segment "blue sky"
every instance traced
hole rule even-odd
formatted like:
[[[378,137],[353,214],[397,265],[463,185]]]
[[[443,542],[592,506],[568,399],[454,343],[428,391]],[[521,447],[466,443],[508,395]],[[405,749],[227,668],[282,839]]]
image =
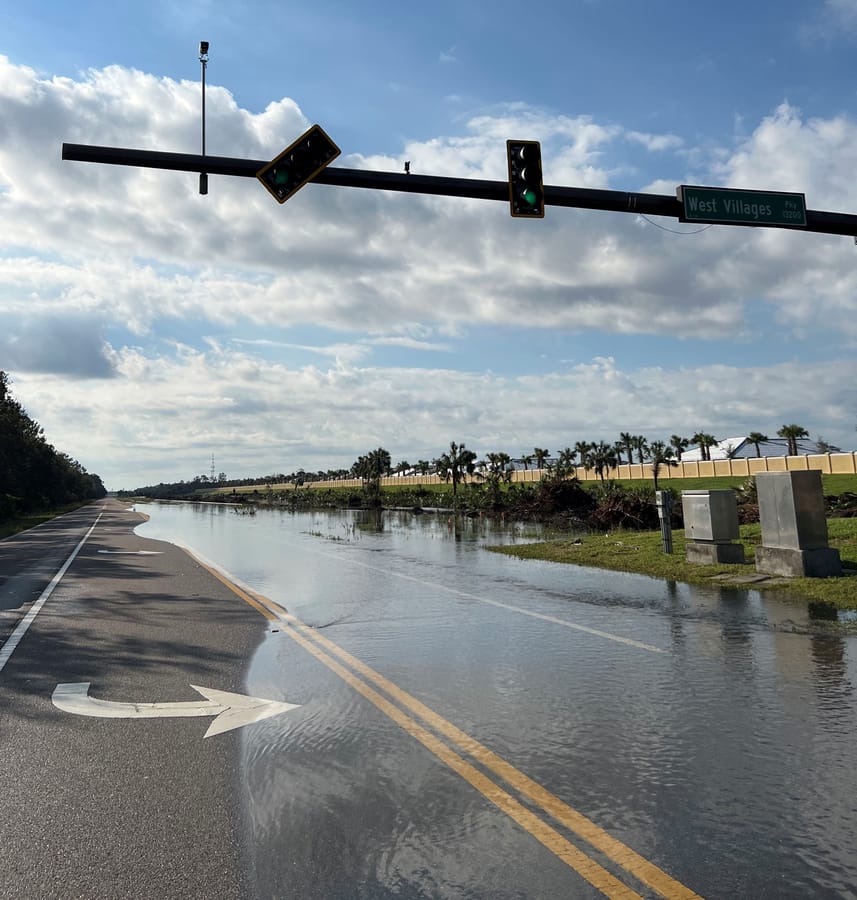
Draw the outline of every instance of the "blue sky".
[[[681,183],[806,192],[808,207],[857,213],[857,0],[699,4],[602,0],[556,3],[101,3],[0,3],[0,347],[15,393],[53,441],[116,489],[207,472],[211,455],[229,476],[347,467],[361,454],[381,444],[398,460],[436,457],[453,439],[483,453],[501,450],[515,455],[633,432],[655,439],[707,430],[722,438],[794,423],[848,450],[856,445],[857,248],[850,238],[715,226],[704,231],[674,221],[549,207],[544,221],[511,220],[505,204],[309,186],[280,208],[255,181],[212,177],[209,196],[199,197],[194,175],[101,167],[59,160],[62,141],[197,153],[200,139],[199,39],[211,42],[207,79],[207,150],[220,155],[270,159],[315,121],[323,126],[344,151],[335,165],[414,173],[503,179],[506,137],[539,139],[546,183],[672,194]]]

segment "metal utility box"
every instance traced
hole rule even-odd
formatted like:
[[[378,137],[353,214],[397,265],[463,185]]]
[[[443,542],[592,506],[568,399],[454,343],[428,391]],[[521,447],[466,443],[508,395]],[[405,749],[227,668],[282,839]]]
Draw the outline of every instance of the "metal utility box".
[[[823,493],[821,472],[817,470],[775,473],[757,473],[756,481],[763,546],[780,549],[803,550],[828,547],[828,533]]]
[[[794,577],[834,577],[843,574],[839,550],[828,546],[828,535],[821,474],[817,469],[804,471],[757,473],[756,480],[762,536],[762,544],[756,548],[756,570],[760,573]]]
[[[682,505],[686,538],[693,541],[728,542],[739,537],[739,528],[736,497],[734,490],[693,490],[682,492]]]

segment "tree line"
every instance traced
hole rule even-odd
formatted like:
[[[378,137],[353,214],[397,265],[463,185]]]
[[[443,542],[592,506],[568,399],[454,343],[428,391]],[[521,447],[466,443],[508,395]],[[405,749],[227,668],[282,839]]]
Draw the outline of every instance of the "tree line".
[[[69,504],[96,499],[105,495],[106,491],[98,475],[88,473],[82,465],[68,455],[59,451],[46,440],[41,426],[28,416],[21,404],[12,397],[10,391],[10,380],[6,372],[0,371],[0,522],[22,514],[44,511]]]
[[[621,432],[616,441],[579,441],[554,453],[546,448],[534,447],[532,451],[515,458],[504,452],[489,452],[481,459],[463,443],[452,441],[448,449],[431,460],[421,459],[413,464],[404,459],[394,466],[390,452],[380,447],[361,455],[350,467],[309,472],[302,468],[288,475],[281,473],[253,478],[229,479],[222,472],[214,479],[200,474],[191,480],[137,488],[133,494],[165,499],[192,495],[210,487],[244,487],[249,485],[287,483],[299,487],[310,481],[332,481],[350,478],[360,479],[366,492],[375,496],[380,492],[380,479],[393,475],[436,475],[451,484],[453,495],[457,495],[460,484],[468,477],[475,477],[491,491],[496,492],[501,484],[511,481],[511,473],[517,466],[545,471],[553,478],[568,478],[578,466],[593,472],[603,482],[610,470],[621,464],[651,464],[656,490],[660,472],[667,466],[677,465],[683,454],[692,446],[699,446],[702,460],[711,460],[711,448],[720,443],[719,438],[700,429],[689,437],[673,434],[669,440],[649,440],[643,435]],[[796,424],[785,424],[775,434],[785,442],[784,448],[789,455],[798,455],[798,440],[810,436],[805,428]],[[754,430],[746,438],[761,457],[761,446],[772,440],[765,434]],[[837,452],[838,448],[818,438],[818,452]],[[726,451],[728,455],[737,451],[736,447]]]
[[[555,458],[548,449],[538,447],[516,459],[505,453],[488,453],[482,461],[462,443],[451,442],[449,450],[431,461],[421,460],[413,467],[404,459],[393,469],[389,452],[380,448],[358,458],[348,474],[361,478],[367,486],[380,482],[381,477],[396,474],[434,474],[451,483],[453,495],[457,494],[459,484],[468,476],[476,476],[491,487],[511,480],[511,474],[517,462],[527,471],[531,465],[540,470],[547,469],[552,476],[561,478],[570,476],[578,466],[593,471],[602,482],[609,471],[623,464],[651,464],[656,490],[659,474],[663,467],[677,465],[683,454],[693,445],[699,446],[703,460],[711,460],[711,448],[721,443],[714,435],[700,430],[689,437],[673,434],[668,442],[661,440],[649,441],[645,436],[622,432],[613,444],[603,440],[597,442],[579,441],[558,451]],[[777,432],[777,436],[785,440],[788,455],[798,455],[798,440],[810,436],[805,428],[796,424],[785,424]],[[761,457],[761,445],[770,442],[768,435],[755,431],[747,435],[747,441],[755,447],[757,457]],[[819,452],[837,452],[837,448],[819,439]],[[727,450],[727,455],[733,454],[739,447]]]

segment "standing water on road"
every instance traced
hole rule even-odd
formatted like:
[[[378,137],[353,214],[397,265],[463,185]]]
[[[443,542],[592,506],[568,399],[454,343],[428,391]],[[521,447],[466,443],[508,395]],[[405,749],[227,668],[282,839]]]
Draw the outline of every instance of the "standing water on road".
[[[695,892],[708,897],[855,897],[857,813],[857,703],[854,693],[857,638],[815,626],[802,605],[764,597],[758,591],[691,586],[626,574],[511,558],[487,552],[485,545],[540,539],[538,526],[397,511],[371,516],[359,511],[292,513],[201,504],[151,504],[140,536],[184,543],[266,597],[468,735]],[[241,769],[259,893],[288,882],[296,897],[546,897],[598,895],[529,835],[427,752],[417,741],[273,624],[247,668],[247,692],[300,704],[302,709],[244,730]]]

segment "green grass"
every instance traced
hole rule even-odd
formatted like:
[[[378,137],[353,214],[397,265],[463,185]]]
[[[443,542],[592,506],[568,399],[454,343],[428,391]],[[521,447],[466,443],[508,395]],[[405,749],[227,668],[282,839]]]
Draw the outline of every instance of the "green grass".
[[[737,488],[747,481],[745,476],[715,476],[699,478],[666,478],[662,475],[659,479],[659,489],[672,489],[679,492],[683,490],[711,490]],[[825,495],[839,495],[846,492],[852,492],[857,493],[857,475],[851,474],[822,474],[822,488]],[[649,487],[653,489],[653,479],[622,479],[617,482],[627,487]],[[592,481],[585,481],[583,486],[588,487],[596,483]]]
[[[77,509],[87,504],[78,502],[55,509],[18,517],[0,522],[0,539],[5,538],[41,524],[54,518]]]
[[[623,531],[529,544],[488,548],[493,551],[526,559],[534,559],[635,573],[688,583],[712,583],[717,576],[754,575],[755,547],[761,543],[761,530],[759,524],[740,526],[740,540],[744,545],[747,562],[742,565],[721,564],[711,565],[697,565],[688,563],[685,558],[685,540],[683,531],[673,531],[673,555],[664,554],[661,533]],[[830,546],[839,549],[844,568],[853,574],[834,578],[799,578],[781,579],[746,585],[752,589],[788,592],[791,597],[799,596],[811,601],[828,603],[842,609],[857,609],[857,519],[830,519],[828,525]]]
[[[685,490],[705,490],[738,488],[748,480],[745,476],[716,476],[697,478],[669,478],[661,476],[658,485],[659,489],[672,489],[678,492]],[[857,492],[857,474],[822,474],[822,488],[825,495],[839,495],[845,492]],[[640,488],[654,490],[654,484],[651,478],[645,479],[616,479],[616,483],[631,488]],[[451,490],[451,483],[420,485],[428,492],[442,492]],[[411,491],[415,490],[415,485],[398,485],[384,484],[384,492]],[[596,480],[588,480],[581,483],[585,489],[594,489],[602,483]],[[538,482],[516,482],[518,486],[526,484],[536,486]],[[503,484],[500,489],[508,490],[510,485]]]

